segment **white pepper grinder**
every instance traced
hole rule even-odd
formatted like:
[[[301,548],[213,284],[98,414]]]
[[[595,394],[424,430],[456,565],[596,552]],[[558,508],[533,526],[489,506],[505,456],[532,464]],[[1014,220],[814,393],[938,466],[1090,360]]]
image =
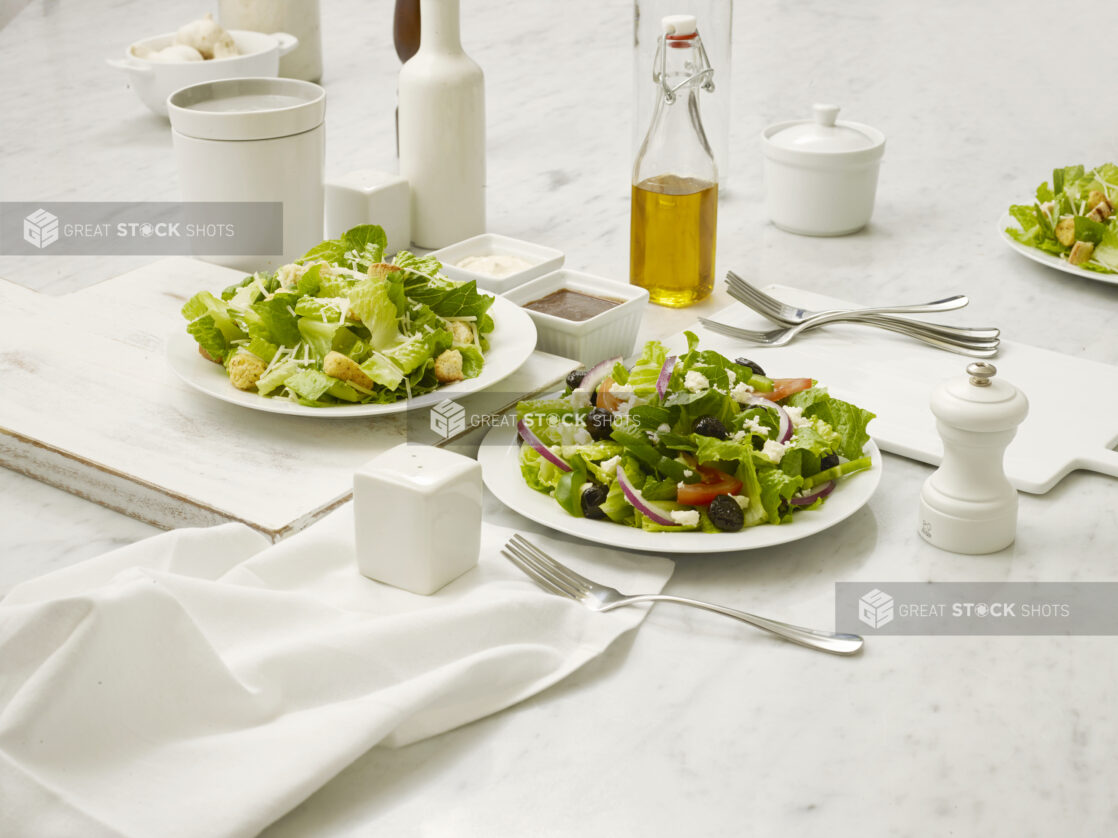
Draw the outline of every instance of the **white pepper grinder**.
[[[1003,463],[1005,451],[1028,412],[1028,402],[1023,393],[1005,380],[995,379],[996,367],[986,362],[975,362],[967,367],[967,376],[947,379],[934,390],[930,403],[944,447],[943,459],[939,469],[928,478],[921,491],[920,533],[928,542],[944,550],[973,555],[996,552],[1010,545],[1015,539],[1018,504],[1017,492],[1005,476]]]

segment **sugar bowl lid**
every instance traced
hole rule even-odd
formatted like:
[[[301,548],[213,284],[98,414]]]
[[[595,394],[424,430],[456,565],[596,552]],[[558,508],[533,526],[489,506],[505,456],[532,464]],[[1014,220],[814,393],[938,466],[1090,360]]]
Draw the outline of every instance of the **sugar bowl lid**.
[[[864,159],[868,162],[879,159],[884,153],[885,137],[881,132],[867,125],[846,121],[838,122],[839,105],[815,104],[812,119],[783,122],[771,125],[762,133],[766,153],[771,157],[805,159],[838,156],[847,162]]]

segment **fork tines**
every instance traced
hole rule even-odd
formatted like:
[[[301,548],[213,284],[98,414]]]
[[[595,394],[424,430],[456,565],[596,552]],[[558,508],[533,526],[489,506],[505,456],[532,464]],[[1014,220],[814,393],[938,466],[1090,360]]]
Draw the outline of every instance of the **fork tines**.
[[[534,581],[548,591],[576,599],[588,592],[593,584],[590,580],[560,563],[529,542],[517,533],[506,544],[502,553]]]

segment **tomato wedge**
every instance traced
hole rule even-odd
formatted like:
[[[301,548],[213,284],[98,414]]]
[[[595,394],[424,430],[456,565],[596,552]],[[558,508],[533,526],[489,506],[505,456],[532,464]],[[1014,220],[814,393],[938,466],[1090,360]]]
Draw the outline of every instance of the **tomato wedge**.
[[[618,410],[622,404],[621,400],[611,393],[610,391],[614,383],[613,378],[608,376],[601,381],[597,388],[597,393],[596,406],[607,410],[614,411]]]
[[[742,488],[742,482],[733,476],[713,467],[699,466],[698,471],[701,477],[701,482],[681,485],[677,491],[677,501],[682,504],[691,505],[702,505],[709,504],[716,496],[738,494]]]
[[[774,401],[779,401],[795,393],[808,389],[812,386],[812,379],[808,378],[784,378],[780,379],[773,379],[774,389],[770,392],[755,391],[755,395]]]

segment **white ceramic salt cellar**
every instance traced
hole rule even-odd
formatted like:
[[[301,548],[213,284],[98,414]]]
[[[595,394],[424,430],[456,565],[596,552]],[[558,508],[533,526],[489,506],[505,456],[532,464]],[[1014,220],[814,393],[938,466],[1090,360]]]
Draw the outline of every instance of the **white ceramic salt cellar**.
[[[1017,492],[1006,478],[1003,465],[1004,453],[1029,409],[1025,395],[1003,379],[995,379],[996,367],[983,361],[967,366],[967,376],[948,379],[936,388],[931,397],[931,409],[937,419],[937,429],[943,441],[944,453],[941,465],[926,481],[921,492],[919,529],[922,536],[935,546],[952,552],[977,555],[995,552],[1009,546],[1015,539],[1018,504]]]
[[[482,507],[482,481],[480,464],[471,458],[438,448],[404,443],[382,453],[354,472],[354,508],[356,552],[359,571],[369,578],[421,595],[431,595],[478,564]]]
[[[762,135],[766,203],[770,219],[781,229],[797,234],[815,236],[837,236],[856,232],[867,224],[873,212],[880,162],[884,154],[885,136],[872,126],[837,119],[840,108],[834,105],[816,104],[811,119],[782,122],[767,126]]]
[[[325,183],[325,221],[327,238],[336,238],[349,229],[362,224],[375,224],[382,227],[387,238],[386,254],[392,254],[411,245],[411,227],[410,188],[406,179],[398,175],[371,169],[349,172],[341,177],[327,179]]]

